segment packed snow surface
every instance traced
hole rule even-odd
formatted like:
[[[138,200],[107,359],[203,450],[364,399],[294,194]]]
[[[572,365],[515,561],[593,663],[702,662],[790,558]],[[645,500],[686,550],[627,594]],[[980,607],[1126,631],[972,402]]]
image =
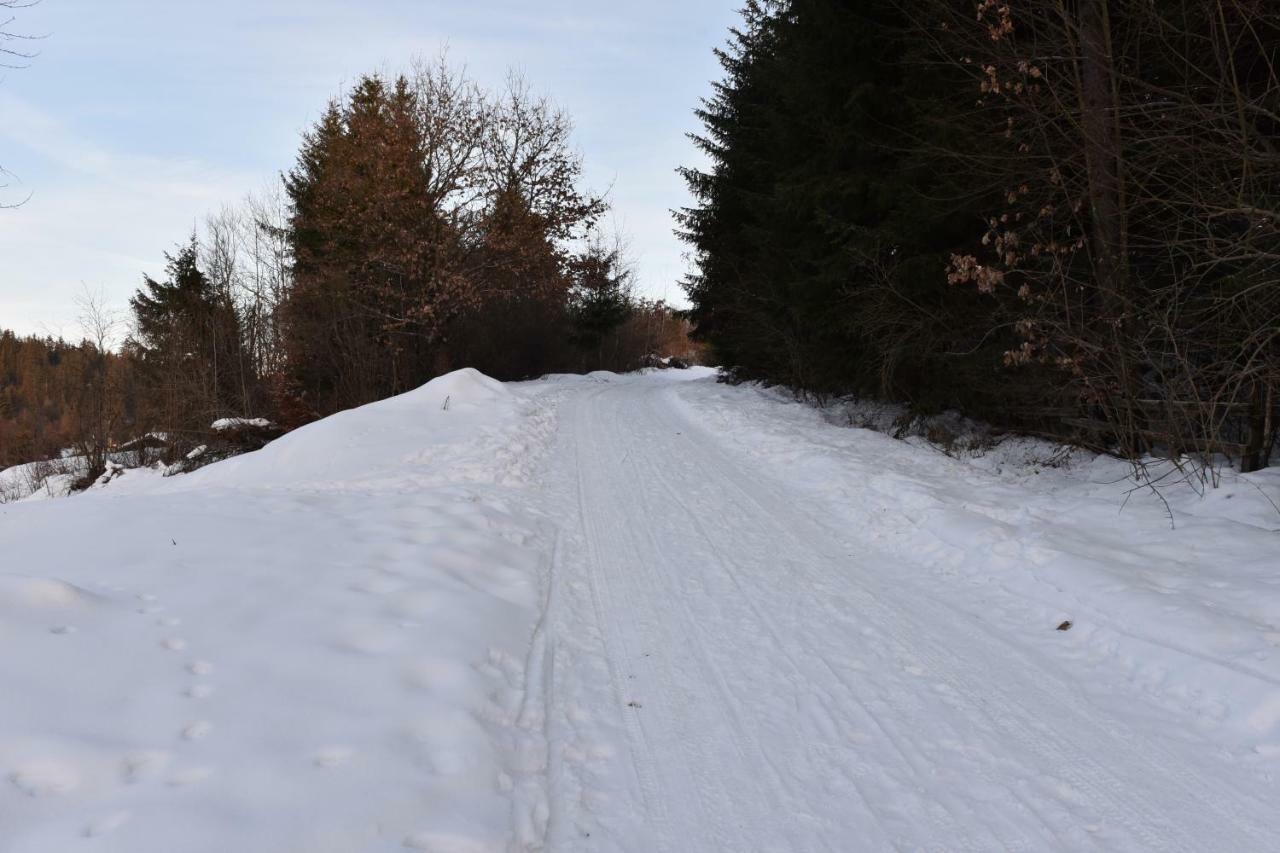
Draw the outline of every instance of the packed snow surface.
[[[1188,489],[1128,495],[1123,466],[1104,458],[1063,459],[1041,444],[1013,442],[977,460],[955,460],[926,445],[832,424],[823,413],[773,392],[717,385],[705,369],[637,375],[598,374],[503,386],[471,370],[447,375],[412,393],[309,425],[259,451],[178,478],[132,470],[78,497],[0,505],[0,852],[42,853],[89,849],[127,853],[423,850],[447,853],[515,851],[1184,850],[1272,850],[1280,835],[1280,519],[1280,476],[1230,477],[1204,500]]]

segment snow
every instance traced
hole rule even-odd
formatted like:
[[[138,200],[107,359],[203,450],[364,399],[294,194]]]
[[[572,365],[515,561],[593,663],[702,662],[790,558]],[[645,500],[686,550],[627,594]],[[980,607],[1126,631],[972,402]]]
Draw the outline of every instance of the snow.
[[[1274,473],[1233,484],[1242,512],[1214,520],[1192,493],[1172,495],[1179,527],[1171,531],[1161,503],[1136,493],[1124,508],[1123,465],[1099,458],[1072,470],[1015,465],[1016,454],[1053,449],[1010,445],[984,462],[954,460],[924,445],[829,423],[822,412],[771,392],[656,374],[588,387],[566,402],[547,487],[566,523],[552,568],[541,672],[554,672],[546,729],[552,757],[549,849],[570,851],[936,849],[1270,849],[1279,826],[1276,774],[1280,753],[1280,645],[1275,634],[1280,541],[1259,507],[1280,483]]]
[[[877,523],[861,537],[872,547],[929,570],[939,584],[953,578],[981,591],[974,608],[1004,608],[1010,624],[1041,625],[1073,619],[1072,647],[1083,656],[1112,659],[1155,700],[1190,713],[1203,725],[1240,728],[1258,703],[1267,708],[1280,694],[1280,658],[1273,632],[1280,615],[1280,469],[1242,475],[1226,471],[1220,488],[1200,487],[1166,475],[1154,459],[1149,479],[1161,482],[1160,493],[1134,486],[1127,462],[1081,451],[1047,466],[1057,449],[1037,439],[1012,439],[980,457],[953,459],[926,448],[923,440],[896,441],[874,430],[832,429],[819,411],[752,388],[736,394],[719,389],[684,401],[744,450],[837,510],[848,524]],[[1279,728],[1261,742],[1247,729],[1235,749],[1266,751],[1280,745]]]
[[[213,422],[210,427],[214,431],[227,431],[249,427],[263,429],[273,426],[270,421],[264,418],[221,418]]]
[[[473,373],[442,378],[413,394],[315,424],[255,453],[171,479],[144,468],[71,499],[0,506],[0,641],[10,652],[0,662],[0,816],[0,851],[40,853],[76,849],[89,836],[103,849],[132,851],[504,850],[516,813],[532,828],[541,792],[521,758],[525,738],[512,721],[520,711],[524,659],[538,608],[538,565],[546,553],[546,521],[529,510],[527,467],[537,461],[523,446],[551,429],[549,410]]]
[[[0,686],[0,748],[0,852],[37,853],[92,847],[136,853],[238,851],[659,851],[911,849],[1270,849],[1280,824],[1280,517],[1280,472],[1231,477],[1202,499],[1190,488],[1128,496],[1122,463],[1013,439],[980,456],[948,457],[915,437],[901,442],[763,389],[719,385],[706,369],[601,375],[503,385],[470,370],[295,431],[261,450],[175,477],[137,468],[71,499],[0,505],[0,644]]]
[[[85,469],[79,457],[68,457],[64,455],[60,459],[21,464],[0,470],[0,504],[21,500],[35,500],[54,497],[64,497],[70,493],[73,484]]]

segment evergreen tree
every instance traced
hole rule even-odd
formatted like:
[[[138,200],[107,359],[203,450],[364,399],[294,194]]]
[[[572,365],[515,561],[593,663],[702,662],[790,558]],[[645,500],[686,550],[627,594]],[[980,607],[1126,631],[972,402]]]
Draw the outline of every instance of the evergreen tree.
[[[431,347],[451,312],[449,264],[454,253],[451,237],[433,198],[414,92],[403,76],[388,86],[380,77],[363,77],[343,104],[333,104],[305,139],[298,163],[284,181],[293,209],[290,235],[295,262],[293,287],[285,307],[285,341],[292,388],[310,414],[322,414],[399,393],[425,378]]]
[[[577,347],[587,352],[595,351],[597,363],[605,361],[602,350],[607,337],[616,331],[631,316],[634,306],[630,289],[631,279],[629,271],[623,268],[620,251],[595,244],[572,261],[573,284],[569,297],[569,316],[572,330],[570,340]]]
[[[136,363],[139,383],[145,388],[150,409],[144,417],[160,429],[201,431],[216,417],[244,413],[242,371],[245,364],[239,319],[229,294],[218,292],[198,265],[199,249],[195,236],[174,255],[167,255],[167,276],[163,282],[144,276],[144,286],[130,299],[135,330],[126,348]]]
[[[304,139],[297,164],[284,180],[292,211],[289,233],[295,275],[282,310],[287,383],[280,403],[291,423],[399,393],[456,366],[472,366],[502,378],[520,378],[567,367],[575,352],[566,339],[571,250],[605,209],[604,201],[578,188],[583,164],[569,146],[572,122],[546,100],[534,97],[517,77],[498,96],[487,96],[441,66],[389,83],[378,76],[363,77],[345,98],[333,104]]]
[[[716,51],[726,77],[713,85],[713,95],[696,112],[706,128],[705,135],[691,137],[713,163],[711,171],[681,170],[698,205],[677,214],[681,236],[692,245],[699,271],[685,282],[697,335],[713,345],[717,357],[726,365],[764,375],[773,362],[764,352],[778,337],[759,325],[776,313],[776,306],[764,306],[744,274],[760,256],[745,230],[758,220],[755,204],[768,184],[768,175],[759,168],[761,142],[755,109],[764,103],[764,69],[778,21],[778,6],[765,0],[749,0],[743,12],[744,26],[735,30],[729,47]]]
[[[971,238],[983,187],[974,177],[951,170],[931,151],[939,136],[954,135],[960,110],[951,70],[924,62],[900,5],[892,0],[752,0],[729,48],[719,53],[726,76],[698,113],[707,131],[695,140],[712,161],[712,169],[683,171],[698,205],[679,214],[683,237],[693,245],[699,270],[686,284],[698,336],[712,344],[720,360],[746,376],[784,383],[805,391],[886,395],[938,407],[957,402],[956,372],[991,375],[999,362],[999,349],[990,344],[990,305],[946,286],[945,266],[957,243]]]

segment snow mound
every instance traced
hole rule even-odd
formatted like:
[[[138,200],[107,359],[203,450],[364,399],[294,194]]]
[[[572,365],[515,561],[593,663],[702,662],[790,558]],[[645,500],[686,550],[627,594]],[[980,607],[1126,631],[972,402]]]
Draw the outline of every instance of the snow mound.
[[[84,848],[142,853],[237,853],[545,849],[540,756],[547,750],[536,722],[542,678],[526,683],[524,673],[555,535],[531,501],[531,473],[555,437],[556,389],[509,389],[473,371],[460,371],[402,396],[313,423],[261,449],[176,478],[142,468],[71,500],[14,503],[0,508],[0,645],[15,652],[0,656],[0,846],[2,853],[63,853]]]
[[[439,455],[431,451],[442,446],[455,447],[469,442],[479,433],[498,431],[517,416],[517,400],[503,384],[473,369],[464,369],[439,377],[411,392],[328,417],[287,434],[261,450],[210,466],[184,479],[188,486],[214,485],[235,486],[281,486],[324,481],[332,484],[395,480],[411,481],[429,473]]]
[[[455,405],[479,406],[509,400],[512,394],[502,383],[472,368],[464,368],[436,378],[415,390],[388,401],[396,405],[413,406],[428,406],[435,405],[443,407],[447,401],[451,410]]]
[[[0,607],[7,608],[36,609],[46,610],[71,608],[84,605],[97,597],[93,594],[72,584],[57,579],[5,574],[0,576]]]
[[[0,471],[0,504],[21,500],[63,497],[70,493],[72,484],[82,471],[83,465],[79,457],[63,458],[56,461],[40,461],[21,464]]]

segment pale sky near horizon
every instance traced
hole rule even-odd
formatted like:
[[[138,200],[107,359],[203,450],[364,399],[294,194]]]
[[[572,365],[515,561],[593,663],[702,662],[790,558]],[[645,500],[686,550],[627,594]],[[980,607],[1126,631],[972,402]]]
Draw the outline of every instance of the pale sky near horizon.
[[[453,0],[225,0],[216,4],[186,0],[44,0],[18,12],[13,31],[48,36],[35,45],[40,54],[27,68],[0,71],[0,166],[10,173],[0,204],[29,200],[16,209],[0,210],[0,329],[78,336],[76,298],[87,287],[122,313],[144,274],[163,274],[163,253],[185,239],[204,216],[265,187],[293,164],[300,134],[342,87],[366,71],[399,71],[416,55],[432,57],[443,49],[480,84],[495,88],[513,67],[572,115],[590,189],[610,191],[614,222],[628,234],[642,292],[680,302],[685,248],[674,236],[669,211],[689,201],[676,167],[702,162],[684,134],[699,127],[692,111],[720,72],[712,52],[736,22],[739,0],[650,0],[646,2]]]

